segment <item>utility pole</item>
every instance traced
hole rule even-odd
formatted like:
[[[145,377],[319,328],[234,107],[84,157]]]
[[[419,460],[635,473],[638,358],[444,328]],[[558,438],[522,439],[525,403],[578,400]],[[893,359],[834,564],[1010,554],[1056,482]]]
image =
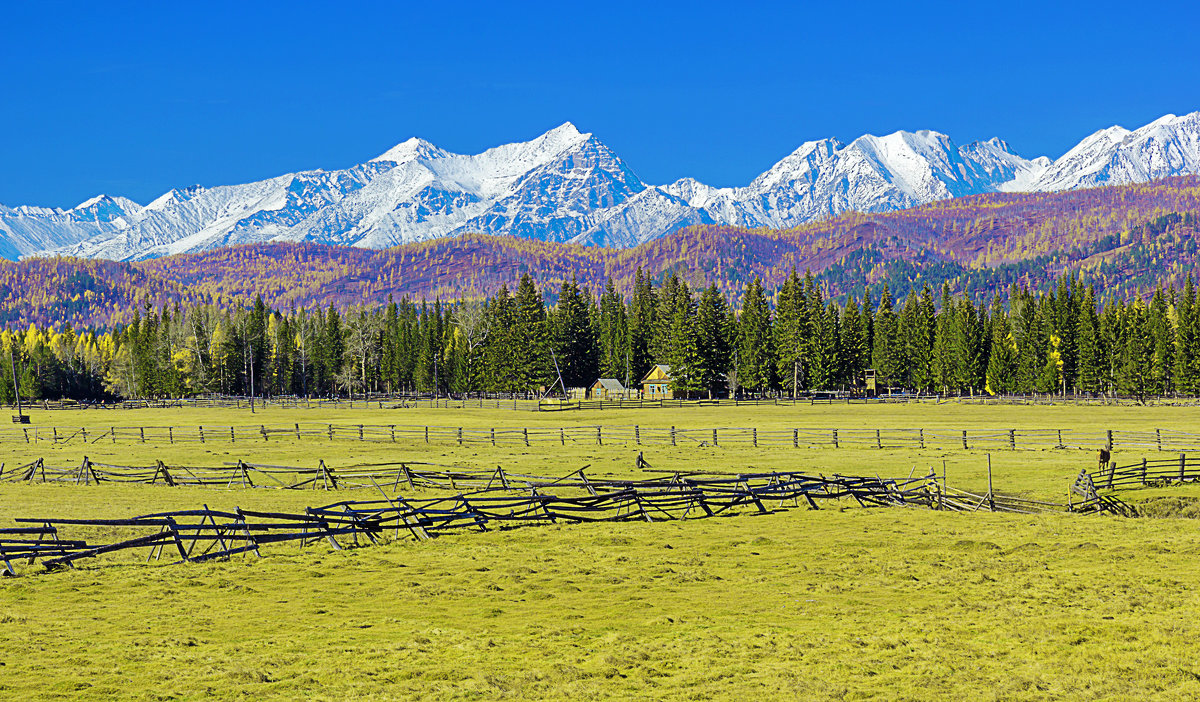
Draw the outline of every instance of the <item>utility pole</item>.
[[[254,405],[255,393],[254,364],[253,352],[251,350],[251,356],[249,366],[250,388],[250,408],[252,413],[255,413],[255,403]]]
[[[12,374],[14,390],[18,412],[17,418],[17,422],[22,424],[29,423],[28,418],[24,415],[20,396],[18,378],[15,369],[15,362],[13,346],[15,346],[15,338],[10,347],[10,366]]]

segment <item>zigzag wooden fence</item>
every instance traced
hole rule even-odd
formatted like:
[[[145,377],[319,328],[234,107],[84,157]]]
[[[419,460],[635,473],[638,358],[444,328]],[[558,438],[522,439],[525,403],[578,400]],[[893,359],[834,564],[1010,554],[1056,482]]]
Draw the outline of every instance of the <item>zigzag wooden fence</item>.
[[[417,443],[466,446],[603,445],[715,447],[727,446],[785,448],[968,449],[994,450],[1045,449],[1136,449],[1166,451],[1200,451],[1200,434],[1173,430],[1020,430],[1016,429],[960,430],[909,428],[863,429],[810,428],[761,429],[754,427],[723,427],[703,428],[620,426],[521,427],[457,427],[368,424],[296,423],[279,425],[121,426],[95,427],[0,427],[0,443],[48,444],[145,444],[270,442],[275,441],[355,441],[385,443]]]
[[[335,549],[375,542],[382,537],[425,539],[464,529],[486,530],[493,526],[569,522],[686,520],[750,511],[761,513],[803,505],[816,510],[822,501],[852,499],[862,507],[892,506],[947,510],[1031,513],[1038,512],[1113,512],[1112,504],[1092,500],[1080,505],[1062,505],[988,493],[983,495],[948,488],[933,474],[900,480],[874,477],[809,475],[791,472],[723,474],[674,472],[667,477],[633,480],[588,478],[582,469],[557,479],[506,474],[502,471],[404,471],[408,487],[470,491],[424,499],[390,496],[381,488],[382,500],[340,502],[306,509],[302,514],[242,510],[222,511],[208,509],[163,512],[124,519],[80,519],[18,518],[16,527],[0,528],[0,557],[9,576],[15,574],[14,562],[37,563],[49,569],[71,566],[77,561],[128,549],[149,549],[148,558],[160,558],[166,553],[178,554],[178,562],[198,562],[254,552],[258,556],[262,547],[289,542],[305,546],[324,539]],[[96,527],[132,531],[128,538],[100,544],[62,537],[65,530]]]

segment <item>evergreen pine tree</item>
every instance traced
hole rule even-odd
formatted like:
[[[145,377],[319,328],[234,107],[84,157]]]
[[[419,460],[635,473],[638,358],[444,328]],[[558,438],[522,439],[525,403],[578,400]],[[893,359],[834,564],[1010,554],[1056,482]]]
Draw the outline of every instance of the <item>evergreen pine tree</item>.
[[[864,322],[857,303],[853,297],[848,297],[842,315],[840,347],[842,372],[841,382],[851,386],[859,386],[863,381],[863,373],[870,361],[870,347],[867,340]]]
[[[1152,389],[1153,383],[1154,342],[1149,322],[1149,316],[1146,308],[1140,300],[1135,299],[1132,305],[1127,307],[1120,355],[1121,359],[1117,382],[1119,391],[1136,397],[1139,401],[1143,401]]]
[[[902,370],[902,353],[899,322],[893,308],[893,302],[889,287],[885,284],[875,316],[874,327],[874,345],[872,351],[872,362],[880,383],[889,388],[898,383],[902,383],[904,379],[899,376]]]
[[[1100,352],[1100,340],[1096,307],[1093,290],[1089,287],[1084,293],[1080,304],[1075,333],[1077,349],[1077,371],[1075,385],[1081,392],[1094,393],[1102,391],[1102,375]]]
[[[1197,365],[1200,360],[1200,339],[1196,335],[1197,297],[1192,277],[1188,275],[1183,292],[1176,305],[1174,376],[1176,389],[1185,393],[1194,394],[1200,391],[1200,376]]]
[[[558,369],[567,387],[589,387],[599,376],[600,350],[592,315],[590,293],[581,289],[573,275],[572,280],[563,282],[559,297],[558,305],[553,317],[553,343]]]
[[[727,373],[731,364],[732,331],[729,326],[730,310],[729,305],[714,284],[705,289],[701,294],[696,313],[696,338],[699,354],[699,388],[711,398],[720,393],[727,380]]]
[[[992,395],[1013,393],[1015,387],[1017,364],[1017,348],[1008,319],[999,297],[997,295],[993,301],[990,317],[991,325],[991,338],[986,377],[985,390]]]
[[[738,366],[738,383],[742,388],[758,393],[768,392],[773,384],[773,368],[771,342],[771,318],[760,279],[756,278],[748,284],[742,300],[742,309],[738,322],[738,342],[737,346]]]
[[[775,320],[772,326],[775,356],[777,360],[777,376],[785,390],[794,398],[800,389],[808,388],[810,359],[809,355],[813,337],[805,293],[794,268],[777,295]]]

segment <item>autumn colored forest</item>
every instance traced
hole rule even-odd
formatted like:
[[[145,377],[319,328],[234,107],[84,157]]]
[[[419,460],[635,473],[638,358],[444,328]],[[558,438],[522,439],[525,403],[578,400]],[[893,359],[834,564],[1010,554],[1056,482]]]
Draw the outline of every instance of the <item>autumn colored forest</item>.
[[[132,263],[52,259],[0,262],[0,325],[23,330],[30,324],[102,329],[131,322],[133,310],[176,304],[248,304],[258,295],[271,307],[282,309],[384,304],[389,296],[428,300],[491,296],[503,282],[512,288],[526,273],[553,298],[562,284],[573,278],[598,296],[609,278],[628,297],[639,267],[660,285],[672,271],[697,290],[712,284],[737,306],[747,283],[758,277],[769,292],[778,289],[791,270],[812,271],[827,297],[841,302],[851,295],[861,299],[869,287],[877,296],[884,283],[900,299],[928,284],[937,291],[947,282],[952,292],[984,301],[1014,285],[1047,292],[1064,273],[1095,287],[1101,297],[1148,299],[1157,286],[1180,288],[1197,263],[1196,218],[1200,210],[1200,177],[1186,175],[1143,184],[1056,193],[1021,193],[968,196],[883,215],[854,213],[785,231],[698,225],[632,249],[618,250],[480,235],[426,242],[378,251],[303,243],[278,243],[243,246]]]
[[[1200,362],[1194,359],[1200,324],[1193,284],[1200,177],[1177,177],[1146,184],[1049,194],[999,194],[964,197],[889,214],[852,214],[782,232],[699,225],[627,251],[476,235],[374,251],[303,243],[261,244],[132,263],[56,258],[0,263],[0,342],[21,366],[19,383],[27,397],[94,399],[175,396],[207,392],[323,395],[405,391],[536,392],[558,380],[575,387],[609,376],[633,385],[654,362],[672,365],[674,391],[684,395],[794,393],[858,387],[867,368],[875,368],[885,386],[924,392],[1062,392],[1151,394],[1200,391]],[[0,401],[13,398],[11,375],[0,374]]]

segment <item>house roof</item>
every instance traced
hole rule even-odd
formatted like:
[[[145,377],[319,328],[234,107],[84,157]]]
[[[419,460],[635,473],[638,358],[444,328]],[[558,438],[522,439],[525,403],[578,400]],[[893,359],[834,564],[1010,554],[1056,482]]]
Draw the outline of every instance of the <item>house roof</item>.
[[[593,387],[600,386],[609,391],[610,392],[624,392],[625,388],[617,379],[602,379],[604,378],[597,380]]]
[[[656,364],[643,378],[641,382],[645,382],[657,371],[659,371],[668,378],[670,377],[670,366],[666,364]]]

